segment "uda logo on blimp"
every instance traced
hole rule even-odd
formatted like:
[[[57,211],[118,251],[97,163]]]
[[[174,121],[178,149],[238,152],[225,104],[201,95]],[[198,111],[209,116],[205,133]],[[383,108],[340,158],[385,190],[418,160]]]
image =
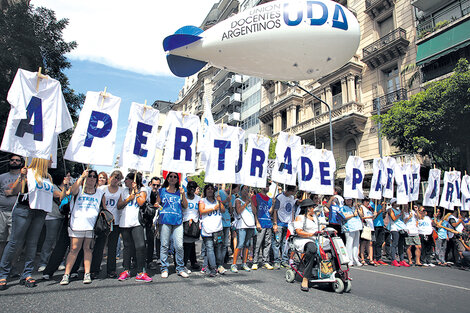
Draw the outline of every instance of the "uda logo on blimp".
[[[327,21],[329,14],[328,8],[323,2],[317,1],[306,1],[307,10],[306,15],[308,20],[310,20],[310,25],[315,26],[319,26],[324,25]],[[303,20],[304,10],[296,6],[292,6],[289,2],[283,4],[283,18],[286,25],[291,26],[296,26],[300,24]],[[336,3],[334,10],[332,23],[332,27],[344,30],[348,30],[348,24],[346,16],[341,6]],[[297,17],[295,19],[291,19],[292,15]],[[318,16],[320,17],[313,17]]]

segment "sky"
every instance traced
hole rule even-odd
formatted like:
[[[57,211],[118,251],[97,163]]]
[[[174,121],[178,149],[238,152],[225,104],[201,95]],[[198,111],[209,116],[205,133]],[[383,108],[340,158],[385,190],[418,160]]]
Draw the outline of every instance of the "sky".
[[[151,0],[32,0],[31,4],[37,7],[41,6],[54,10],[58,19],[66,18],[70,21],[62,36],[67,41],[76,41],[79,46],[67,56],[73,67],[65,72],[70,81],[70,87],[77,92],[102,91],[107,86],[107,92],[122,98],[120,109],[114,157],[120,152],[127,128],[127,122],[131,102],[152,104],[155,100],[176,101],[180,90],[184,83],[184,79],[176,77],[170,72],[162,46],[163,39],[185,25],[200,25],[217,0],[173,0],[169,1]],[[111,171],[112,167],[95,166],[98,170]]]

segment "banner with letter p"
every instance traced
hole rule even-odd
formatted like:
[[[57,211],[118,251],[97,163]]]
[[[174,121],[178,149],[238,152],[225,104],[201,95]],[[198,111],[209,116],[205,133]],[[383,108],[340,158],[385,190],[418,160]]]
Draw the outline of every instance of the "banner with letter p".
[[[363,159],[357,156],[349,156],[348,160],[346,164],[346,177],[344,183],[344,197],[348,198],[359,199],[364,199],[363,188],[364,172],[364,166]]]

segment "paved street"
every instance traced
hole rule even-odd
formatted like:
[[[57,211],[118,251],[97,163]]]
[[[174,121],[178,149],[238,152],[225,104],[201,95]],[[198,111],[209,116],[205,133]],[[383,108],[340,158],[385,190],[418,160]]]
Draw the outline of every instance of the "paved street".
[[[10,282],[7,290],[0,293],[0,304],[3,312],[178,312],[322,312],[468,312],[468,297],[470,293],[470,272],[451,268],[402,268],[374,267],[352,268],[353,285],[351,294],[336,294],[328,288],[313,288],[307,293],[301,292],[299,282],[288,284],[284,278],[285,269],[274,271],[261,270],[236,274],[228,272],[223,276],[211,278],[199,273],[193,273],[189,279],[184,279],[172,273],[168,279],[161,279],[158,273],[152,272],[155,281],[151,283],[137,282],[133,279],[121,283],[115,279],[97,279],[90,285],[85,285],[80,281],[73,281],[67,286],[59,286],[62,271],[50,281],[41,281],[35,289],[29,289],[18,285],[17,281]]]

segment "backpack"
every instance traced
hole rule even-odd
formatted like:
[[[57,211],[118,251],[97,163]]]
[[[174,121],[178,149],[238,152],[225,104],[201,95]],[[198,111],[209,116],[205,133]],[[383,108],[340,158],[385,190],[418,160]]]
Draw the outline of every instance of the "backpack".
[[[101,207],[101,208],[94,226],[94,234],[95,238],[102,235],[108,236],[111,231],[113,230],[114,218],[113,214],[109,211],[108,210]]]
[[[139,208],[139,212],[138,216],[139,222],[143,227],[150,226],[153,224],[153,220],[156,214],[156,208],[153,206],[147,201]]]

